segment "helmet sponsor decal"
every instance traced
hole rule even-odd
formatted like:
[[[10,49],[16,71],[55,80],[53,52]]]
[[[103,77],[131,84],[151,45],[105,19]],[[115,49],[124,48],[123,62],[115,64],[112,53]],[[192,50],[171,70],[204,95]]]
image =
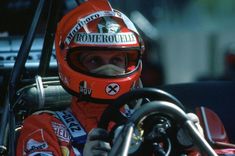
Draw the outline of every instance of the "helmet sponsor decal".
[[[131,22],[129,18],[122,13],[116,10],[112,10],[114,11],[100,11],[89,15],[83,18],[78,21],[67,35],[64,42],[68,45],[69,45],[72,40],[79,30],[84,26],[90,22],[96,19],[103,17],[111,16],[123,19],[124,22],[128,28],[129,29],[133,31],[138,34],[138,32],[135,27],[133,23]]]
[[[120,32],[120,25],[114,20],[109,17],[102,17],[102,19],[98,25],[98,31],[101,33],[116,33]]]
[[[26,141],[24,141],[24,151],[27,153],[38,150],[47,149],[48,147],[48,145],[44,138],[43,131],[42,129],[39,129],[35,131],[27,136]]]
[[[74,39],[75,43],[84,44],[92,44],[97,45],[95,44],[102,45],[115,45],[132,44],[136,44],[137,42],[135,35],[133,33],[129,32],[130,33],[119,33],[115,34],[111,33],[106,33],[102,34],[98,33],[88,33],[90,34],[84,33],[78,33],[75,37]]]
[[[52,122],[52,126],[54,130],[55,133],[59,139],[60,140],[65,142],[69,142],[70,141],[70,137],[68,132],[66,128],[63,124],[55,123],[57,122]]]
[[[81,81],[79,85],[80,89],[80,93],[83,95],[87,96],[91,96],[92,92],[92,91],[88,86],[86,81]]]
[[[106,93],[109,95],[115,95],[119,92],[120,88],[119,84],[115,83],[111,83],[107,85],[106,88]]]

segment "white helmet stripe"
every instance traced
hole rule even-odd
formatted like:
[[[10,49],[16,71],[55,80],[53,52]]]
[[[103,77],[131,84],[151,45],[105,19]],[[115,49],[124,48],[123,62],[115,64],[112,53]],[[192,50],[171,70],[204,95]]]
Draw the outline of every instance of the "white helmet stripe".
[[[138,32],[134,25],[127,16],[120,12],[116,10],[112,10],[114,11],[100,11],[92,14],[80,19],[74,26],[68,34],[65,39],[65,43],[68,45],[74,37],[76,34],[83,26],[96,19],[107,16],[112,16],[123,19],[124,22],[128,29],[132,30],[133,31],[138,34]]]

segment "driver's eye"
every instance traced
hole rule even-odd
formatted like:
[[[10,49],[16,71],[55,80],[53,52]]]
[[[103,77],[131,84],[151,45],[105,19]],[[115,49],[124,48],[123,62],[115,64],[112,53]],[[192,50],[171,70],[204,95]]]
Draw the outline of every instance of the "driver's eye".
[[[85,66],[89,69],[93,69],[98,67],[102,65],[103,63],[103,61],[101,57],[97,56],[89,56],[83,59],[85,60],[82,60],[84,65]]]
[[[125,65],[125,58],[121,56],[117,56],[112,58],[110,63],[117,66],[122,67],[126,66]]]

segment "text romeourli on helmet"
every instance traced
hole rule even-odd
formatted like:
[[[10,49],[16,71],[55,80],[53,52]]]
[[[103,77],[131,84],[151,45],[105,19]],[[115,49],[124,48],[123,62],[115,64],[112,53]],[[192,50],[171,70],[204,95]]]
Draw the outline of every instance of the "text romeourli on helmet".
[[[112,8],[108,1],[104,0],[90,0],[81,4],[81,6],[76,8],[63,17],[58,26],[55,39],[56,54],[58,65],[59,76],[63,86],[65,89],[74,95],[82,99],[94,102],[108,103],[135,87],[139,80],[142,68],[141,57],[144,51],[144,44],[137,30],[134,25],[128,17],[119,11]],[[99,59],[99,54],[112,61],[106,62],[106,59]]]

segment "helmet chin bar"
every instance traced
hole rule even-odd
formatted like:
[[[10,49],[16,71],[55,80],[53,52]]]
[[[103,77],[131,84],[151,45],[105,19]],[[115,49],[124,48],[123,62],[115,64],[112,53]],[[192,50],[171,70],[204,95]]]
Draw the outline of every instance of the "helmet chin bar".
[[[62,86],[67,92],[73,96],[77,97],[78,101],[85,101],[98,104],[109,104],[113,103],[116,99],[103,99],[93,98],[90,96],[83,95],[72,90],[65,85],[64,84],[60,79],[60,82]]]
[[[93,98],[89,96],[86,96],[78,93],[70,89],[64,85],[64,83],[60,80],[62,79],[59,79],[60,81],[61,86],[70,94],[73,96],[77,97],[78,101],[85,101],[98,104],[111,104],[115,102],[117,100],[115,99],[103,99]],[[141,80],[140,78],[136,84],[135,82],[135,84],[130,90],[137,88],[143,88],[143,85]],[[131,104],[129,105],[135,109],[137,109],[140,105],[141,104],[143,99],[138,99],[136,103],[135,101],[135,105],[132,106]]]

